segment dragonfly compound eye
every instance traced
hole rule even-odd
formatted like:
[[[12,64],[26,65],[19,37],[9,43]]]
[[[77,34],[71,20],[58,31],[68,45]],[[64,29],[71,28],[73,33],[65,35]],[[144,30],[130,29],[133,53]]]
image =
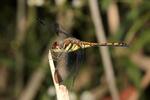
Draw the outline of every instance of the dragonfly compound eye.
[[[52,46],[52,49],[54,49],[58,48],[59,45],[58,42],[54,42]]]

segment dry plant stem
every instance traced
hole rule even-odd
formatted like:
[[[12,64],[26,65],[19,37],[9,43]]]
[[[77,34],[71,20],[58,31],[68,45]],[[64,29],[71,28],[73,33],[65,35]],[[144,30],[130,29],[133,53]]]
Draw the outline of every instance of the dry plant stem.
[[[112,97],[113,100],[119,100],[119,97],[117,87],[116,88],[114,73],[112,67],[112,63],[110,59],[109,50],[108,52],[108,47],[100,47],[100,51],[102,56],[102,59],[104,66],[105,71],[108,84]],[[89,0],[89,4],[91,12],[91,14],[96,30],[96,35],[99,42],[105,42],[106,40],[104,31],[101,18],[99,11],[98,4],[97,0]]]
[[[16,95],[17,97],[20,92],[23,86],[23,73],[24,59],[23,54],[21,48],[22,45],[24,41],[26,28],[26,24],[25,9],[26,9],[25,6],[25,0],[17,0],[17,20],[16,24],[17,22],[16,31],[16,37],[14,41],[14,45],[12,46],[14,50],[16,65],[16,81],[15,86],[16,84],[15,89]]]
[[[48,63],[47,58],[47,54],[44,54],[44,55],[41,62],[38,67],[33,73],[31,76],[31,77],[28,83],[27,84],[27,85],[21,94],[20,98],[17,100],[33,100],[37,93],[40,88],[40,86],[41,86],[46,74],[44,66],[46,66]]]
[[[62,85],[61,85],[57,83],[56,82],[54,77],[55,69],[54,63],[52,59],[51,51],[49,49],[49,53],[48,56],[50,68],[52,76],[53,81],[55,88],[57,96],[57,100],[69,100],[69,94],[67,89],[66,86]]]
[[[118,9],[117,4],[113,1],[115,0],[112,0],[112,2],[109,6],[107,11],[107,15],[109,28],[110,33],[115,34],[118,29],[120,22],[119,12]]]
[[[40,62],[39,65],[38,67],[37,65],[37,69],[35,69],[31,76],[30,76],[26,85],[22,91],[21,90],[21,94],[18,99],[19,100],[33,100],[39,91],[39,90],[41,87],[43,81],[44,81],[46,75],[45,68],[43,68],[47,65],[48,65],[47,57],[47,53],[45,53],[43,57],[42,57]],[[30,29],[35,23],[36,22],[32,22],[35,21],[36,16],[35,15],[36,11],[35,13],[35,8],[33,5],[32,7],[28,5],[27,7],[28,7],[27,17],[26,24],[27,30],[28,28]],[[47,48],[46,51],[48,50]]]
[[[7,65],[3,65],[1,62],[0,73],[0,87],[1,93],[5,92],[7,89],[7,85],[9,84],[7,84],[9,79],[9,77],[8,79],[9,73],[8,66]]]

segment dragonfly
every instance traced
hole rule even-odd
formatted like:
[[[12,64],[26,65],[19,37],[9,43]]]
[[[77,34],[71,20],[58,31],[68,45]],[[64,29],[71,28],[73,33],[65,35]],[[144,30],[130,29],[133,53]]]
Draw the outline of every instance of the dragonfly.
[[[82,41],[78,39],[73,37],[68,37],[70,38],[67,38],[61,41],[56,41],[53,43],[51,48],[52,52],[61,53],[65,52],[66,53],[72,52],[76,51],[80,49],[83,49],[91,47],[100,46],[106,46],[121,47],[128,47],[127,43],[123,42],[106,42],[100,43],[90,42]]]
[[[88,48],[93,47],[105,46],[120,47],[128,47],[128,44],[124,42],[106,42],[100,43],[92,42],[82,41],[74,37],[68,37],[62,40],[55,41],[52,43],[51,50],[53,53],[57,53],[61,54],[56,57],[53,57],[57,59],[59,58],[60,60],[61,56],[61,55],[68,53],[75,52],[79,50]],[[60,83],[62,80],[60,75],[57,69],[56,68],[55,75],[56,77],[55,78],[58,83]],[[68,36],[69,33],[65,32],[67,31],[61,30],[58,28],[57,27],[57,32],[62,33]]]

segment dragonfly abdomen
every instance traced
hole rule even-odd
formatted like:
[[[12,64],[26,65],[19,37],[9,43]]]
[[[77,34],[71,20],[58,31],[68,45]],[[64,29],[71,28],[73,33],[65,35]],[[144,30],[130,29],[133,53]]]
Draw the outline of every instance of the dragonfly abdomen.
[[[79,42],[80,47],[84,49],[85,48],[96,46],[100,45],[98,43],[86,42],[81,41],[80,44]]]
[[[107,43],[101,43],[97,45],[100,46],[115,46],[118,47],[116,46],[121,47],[127,47],[127,44],[123,42],[107,42],[109,43],[105,42]]]
[[[121,47],[127,47],[127,44],[123,42],[110,42],[98,43],[84,42],[80,42],[80,44],[82,48],[86,48],[96,46],[113,46],[118,47],[116,46]]]
[[[111,42],[97,43],[87,42],[76,40],[72,39],[74,40],[68,40],[64,42],[64,44],[63,48],[65,52],[71,52],[75,51],[79,49],[82,49],[95,46],[108,46],[123,47],[127,47],[127,44],[123,42]]]

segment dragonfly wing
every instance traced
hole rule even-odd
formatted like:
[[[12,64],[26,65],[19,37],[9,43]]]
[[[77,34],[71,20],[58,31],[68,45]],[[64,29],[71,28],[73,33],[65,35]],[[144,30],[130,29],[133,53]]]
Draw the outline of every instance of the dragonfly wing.
[[[52,57],[54,61],[56,68],[56,73],[55,77],[56,75],[56,80],[57,80],[59,81],[57,82],[61,82],[62,85],[63,80],[65,80],[68,74],[67,67],[67,53],[63,52],[57,53],[59,52],[55,53],[57,52],[52,52]],[[58,80],[59,79],[61,79],[61,81]]]
[[[79,50],[75,52],[72,52],[68,53],[68,59],[67,68],[69,72],[67,79],[64,81],[64,84],[68,86],[67,87],[70,89],[73,89],[76,79],[76,77],[79,71],[81,63],[82,63],[83,59],[82,60],[83,56],[83,50]]]
[[[48,19],[40,18],[38,18],[37,21],[40,25],[39,26],[44,28],[40,28],[38,29],[43,29],[48,31],[50,33],[48,34],[53,33],[54,33],[58,36],[65,35],[67,37],[73,36],[71,34],[71,33],[65,31],[59,23],[55,21],[51,21],[51,24]]]
[[[71,33],[65,31],[62,27],[62,26],[57,23],[55,24],[56,28],[57,35],[63,34],[67,36],[68,37],[72,36],[71,35]]]

